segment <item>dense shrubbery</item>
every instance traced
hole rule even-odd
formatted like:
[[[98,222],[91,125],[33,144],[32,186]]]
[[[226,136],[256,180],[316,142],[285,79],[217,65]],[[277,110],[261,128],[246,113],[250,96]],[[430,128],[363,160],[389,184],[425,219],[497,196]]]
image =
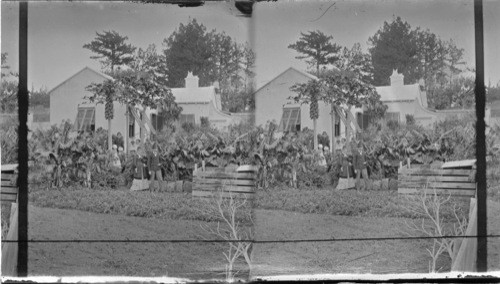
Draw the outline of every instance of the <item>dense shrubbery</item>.
[[[1,124],[0,125],[0,131],[2,135],[0,136],[1,152],[1,164],[6,164],[17,163],[17,158],[18,138],[17,131],[18,125],[17,116]]]
[[[29,146],[30,161],[32,165],[30,175],[34,178],[33,182],[38,183],[46,181],[46,177],[50,176],[50,185],[57,187],[81,185],[98,188],[114,188],[125,183],[126,175],[119,175],[109,172],[107,165],[108,161],[108,156],[106,148],[107,138],[107,132],[101,128],[92,133],[80,132],[73,131],[73,125],[67,121],[58,126],[54,125],[50,129],[44,130],[37,130],[30,133]]]
[[[317,166],[317,157],[312,149],[313,139],[313,131],[306,129],[297,133],[281,133],[277,131],[277,124],[270,123],[264,127],[255,127],[248,123],[236,124],[223,131],[208,127],[193,126],[174,129],[166,129],[154,138],[158,145],[164,176],[171,180],[191,180],[195,164],[201,165],[202,160],[209,167],[225,167],[229,165],[253,164],[259,167],[259,187],[265,188],[294,183],[300,188],[321,187],[334,183],[336,177]],[[399,164],[409,158],[412,164],[430,164],[435,161],[444,161],[474,158],[475,148],[474,118],[451,119],[438,123],[433,128],[424,128],[416,124],[403,124],[391,128],[374,125],[357,138],[363,142],[369,168],[372,178],[396,178]],[[113,174],[107,171],[106,131],[101,129],[92,134],[73,132],[70,123],[66,123],[44,131],[38,130],[30,134],[30,158],[35,167],[48,167],[53,184],[57,186],[81,184],[92,185],[96,188],[111,188],[121,184],[130,184],[132,174],[128,163],[123,174]],[[498,171],[497,162],[499,158],[500,128],[491,127],[487,135],[488,155],[491,161],[488,174],[495,186],[499,183],[495,178]],[[17,139],[16,127],[12,125],[6,128],[2,139],[2,163],[15,162]],[[152,145],[151,141],[146,148],[149,152]]]
[[[408,157],[410,160],[411,164],[424,164],[428,165],[436,161],[448,161],[470,159],[475,158],[475,131],[474,120],[471,116],[463,119],[451,118],[437,123],[431,128],[425,128],[419,125],[409,124],[394,125],[393,127],[381,127],[377,125],[372,126],[360,136],[367,154],[368,166],[373,175],[395,178],[397,175],[397,169],[400,162],[406,163]]]
[[[256,207],[261,209],[282,210],[304,213],[329,214],[336,215],[355,216],[388,217],[420,218],[423,217],[407,210],[409,203],[413,201],[393,191],[359,191],[353,190],[335,191],[330,189],[320,190],[310,190],[306,191],[284,187],[285,188],[277,188],[273,190],[259,191],[256,199],[254,203]],[[457,198],[443,209],[443,218],[446,220],[452,220],[455,218],[453,214],[453,204],[456,204],[458,208],[468,208],[468,200]]]
[[[179,219],[209,221],[217,221],[204,214],[202,208],[211,204],[205,200],[197,199],[182,193],[149,193],[119,190],[105,191],[98,191],[86,189],[82,187],[47,190],[31,190],[29,201],[36,206],[87,211],[96,213],[117,214],[129,216]],[[354,216],[389,217],[419,218],[423,217],[407,210],[408,204],[413,201],[392,191],[338,191],[313,189],[305,191],[286,187],[269,190],[259,191],[253,204],[254,208],[276,210],[283,210],[304,213],[309,213]],[[468,208],[468,199],[457,199],[443,208],[443,218],[448,221],[453,219],[453,203],[457,204],[457,208]],[[242,213],[241,218],[246,215]]]
[[[205,221],[209,222],[214,221],[219,221],[213,216],[207,216],[202,209],[208,206],[212,206],[206,200],[196,199],[182,193],[148,193],[124,190],[101,191],[90,190],[82,187],[75,187],[58,190],[56,189],[50,190],[31,190],[28,201],[36,206],[65,209],[73,209],[97,213],[112,214],[117,214],[129,216],[180,219]],[[249,215],[241,211],[237,218],[241,221],[249,223],[251,221],[246,219]],[[248,206],[247,210],[252,209]]]

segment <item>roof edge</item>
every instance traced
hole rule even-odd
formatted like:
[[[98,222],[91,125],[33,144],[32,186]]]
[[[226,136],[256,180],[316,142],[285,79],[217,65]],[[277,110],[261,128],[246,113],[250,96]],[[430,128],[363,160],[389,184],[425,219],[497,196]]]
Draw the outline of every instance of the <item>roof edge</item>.
[[[266,83],[258,89],[253,93],[254,95],[262,89],[268,85],[273,81],[287,72],[287,71],[292,70],[293,70],[309,78],[314,80],[318,80],[319,79],[315,76],[302,71],[297,69],[294,67],[290,67],[288,68],[276,76],[271,79]]]
[[[66,79],[65,80],[54,87],[48,92],[49,96],[53,91],[61,86],[87,69],[101,76],[106,79],[113,80],[115,80],[110,76],[95,70],[87,66],[86,66],[71,76]]]

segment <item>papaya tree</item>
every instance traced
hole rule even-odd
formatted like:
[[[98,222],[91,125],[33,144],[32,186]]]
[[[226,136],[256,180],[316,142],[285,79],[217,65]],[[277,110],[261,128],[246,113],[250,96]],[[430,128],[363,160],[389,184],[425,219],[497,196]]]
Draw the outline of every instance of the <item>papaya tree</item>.
[[[112,74],[115,72],[115,67],[118,67],[129,64],[134,61],[133,54],[136,48],[126,42],[129,38],[126,36],[122,36],[115,31],[105,31],[101,33],[96,32],[96,38],[82,47],[96,54],[90,57],[93,59],[99,59],[105,72]],[[114,89],[111,80],[107,80],[100,91],[98,90],[105,99],[105,117],[108,122],[108,148],[111,149],[112,142],[111,125],[111,121],[114,117],[113,101],[116,93]]]
[[[378,116],[383,115],[387,107],[382,104],[380,100],[380,96],[372,85],[365,82],[357,72],[341,70],[332,70],[321,78],[322,84],[324,87],[324,94],[321,99],[332,106],[331,116],[332,118],[332,126],[336,123],[335,118],[335,107],[340,107],[347,106],[349,112],[352,106],[357,107],[365,107],[370,113],[374,113]],[[332,138],[332,148],[335,149],[334,140]],[[332,128],[332,137],[334,137],[334,131]]]
[[[310,108],[310,117],[313,121],[314,139],[314,149],[318,149],[317,126],[317,120],[319,117],[319,106],[318,102],[323,100],[323,83],[319,80],[312,79],[305,83],[294,84],[290,89],[298,95],[289,98],[297,103],[304,104],[309,104]]]
[[[140,106],[147,108],[156,109],[160,107],[173,118],[177,119],[183,109],[177,105],[174,97],[170,89],[161,81],[156,78],[158,76],[152,71],[143,71],[130,69],[125,71],[115,73],[115,79],[108,79],[101,83],[93,83],[85,88],[93,94],[85,98],[91,103],[107,103],[109,97],[112,96],[114,100],[120,103],[131,107]]]

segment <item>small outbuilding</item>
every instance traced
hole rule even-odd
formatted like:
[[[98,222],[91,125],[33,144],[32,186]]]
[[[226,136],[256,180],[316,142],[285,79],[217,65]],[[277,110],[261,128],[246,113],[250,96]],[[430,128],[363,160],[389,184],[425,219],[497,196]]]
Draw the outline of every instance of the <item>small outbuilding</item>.
[[[50,125],[59,124],[65,121],[73,122],[77,129],[92,131],[101,127],[107,130],[109,122],[105,119],[104,104],[94,104],[89,102],[84,98],[93,95],[85,88],[93,83],[99,83],[113,78],[87,66],[49,91],[50,97]],[[187,122],[199,125],[204,117],[213,126],[222,129],[230,125],[251,119],[252,113],[230,113],[222,111],[220,94],[215,86],[202,87],[198,86],[198,77],[189,73],[185,80],[185,88],[171,88],[172,92],[178,105],[183,108],[178,123],[181,124]],[[143,129],[129,111],[129,126],[126,119],[127,111],[126,106],[114,101],[114,118],[112,122],[112,131],[115,136],[119,131],[123,136],[127,135],[132,139],[137,139],[141,137]],[[157,110],[146,109],[145,113],[153,128],[162,129],[162,121],[158,116]]]

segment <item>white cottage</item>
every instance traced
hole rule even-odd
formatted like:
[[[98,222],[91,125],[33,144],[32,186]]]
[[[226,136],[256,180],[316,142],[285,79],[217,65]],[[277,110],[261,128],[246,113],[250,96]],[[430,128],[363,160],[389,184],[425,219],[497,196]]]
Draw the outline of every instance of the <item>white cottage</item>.
[[[172,88],[171,90],[177,104],[183,108],[183,110],[180,116],[179,123],[190,122],[194,124],[201,124],[201,118],[207,118],[210,124],[220,129],[223,129],[232,124],[236,124],[242,121],[249,119],[250,114],[244,113],[231,113],[222,111],[221,98],[215,86],[199,87],[199,80],[198,76],[194,76],[190,71],[185,79],[185,88]],[[153,123],[156,127],[155,121],[158,113],[157,110],[148,110],[147,112]]]
[[[428,107],[428,102],[426,93],[422,84],[418,84],[404,85],[403,81],[405,77],[394,70],[390,78],[391,84],[390,86],[386,86],[376,87],[377,92],[380,94],[382,102],[389,107],[387,108],[386,119],[395,120],[401,123],[406,123],[406,115],[412,115],[416,123],[425,126],[430,126],[439,121],[453,117],[460,117],[466,115],[473,115],[476,111],[473,109],[453,109],[435,110]],[[486,119],[488,121],[488,109]]]
[[[49,91],[50,99],[50,125],[59,124],[66,120],[73,122],[78,129],[86,129],[93,130],[101,127],[107,129],[108,123],[104,116],[104,104],[92,104],[83,98],[86,96],[90,96],[93,94],[85,89],[92,83],[100,83],[107,79],[112,79],[111,77],[88,67],[83,68],[83,69],[67,79]],[[125,116],[126,110],[126,106],[116,102],[114,104],[114,115],[115,119],[112,120],[112,126],[113,134],[122,133],[123,135],[127,131]]]
[[[309,105],[293,103],[289,98],[297,94],[289,89],[296,83],[304,83],[312,79],[317,81],[317,77],[294,68],[290,67],[261,87],[254,93],[256,106],[255,115],[256,125],[264,125],[271,120],[280,125],[280,130],[297,131],[306,128],[313,129],[313,122],[310,118]],[[331,111],[331,105],[327,104],[323,102],[319,102],[319,118],[317,121],[317,129],[318,133],[326,132],[330,137],[332,132]],[[339,117],[337,116],[335,128],[335,137],[345,137],[346,131],[346,127],[342,123]],[[363,111],[354,107],[351,111],[353,115]]]
[[[94,130],[100,127],[107,129],[108,123],[104,115],[104,104],[91,104],[83,97],[93,95],[85,88],[93,83],[99,83],[112,77],[87,67],[86,67],[58,85],[50,91],[50,124],[58,124],[66,120],[73,122],[78,129]],[[171,89],[176,101],[183,109],[178,123],[189,122],[200,125],[202,117],[206,117],[212,125],[221,129],[231,124],[250,119],[251,115],[247,113],[229,113],[221,111],[221,99],[214,86],[204,87],[198,87],[198,77],[189,73],[185,80],[186,88],[175,88]],[[126,121],[126,106],[115,101],[114,106],[114,118],[112,122],[112,134],[120,133],[124,135],[128,132],[129,138],[137,139],[141,137],[141,127],[135,120],[132,114],[130,114],[128,127]],[[155,129],[161,128],[161,122],[158,118],[156,110],[146,109],[146,114]]]
[[[255,120],[257,125],[264,125],[271,120],[280,125],[280,130],[296,131],[306,128],[313,129],[313,123],[309,115],[309,104],[294,104],[289,98],[297,94],[289,90],[295,83],[304,83],[312,79],[317,80],[315,76],[290,67],[257,90],[254,95],[256,103]],[[428,108],[426,92],[420,84],[403,85],[404,77],[395,70],[390,78],[391,84],[387,86],[376,87],[376,91],[380,94],[382,102],[388,107],[385,119],[398,121],[405,124],[407,115],[411,115],[421,125],[428,126],[447,117],[464,115],[473,112],[473,110],[433,110]],[[336,124],[332,130],[331,106],[323,102],[319,102],[319,118],[317,122],[317,129],[319,134],[325,132],[331,137],[334,128],[336,137],[344,137],[348,130],[337,115]],[[368,125],[370,118],[364,115],[362,108],[351,108],[351,114],[361,129],[365,129]]]

